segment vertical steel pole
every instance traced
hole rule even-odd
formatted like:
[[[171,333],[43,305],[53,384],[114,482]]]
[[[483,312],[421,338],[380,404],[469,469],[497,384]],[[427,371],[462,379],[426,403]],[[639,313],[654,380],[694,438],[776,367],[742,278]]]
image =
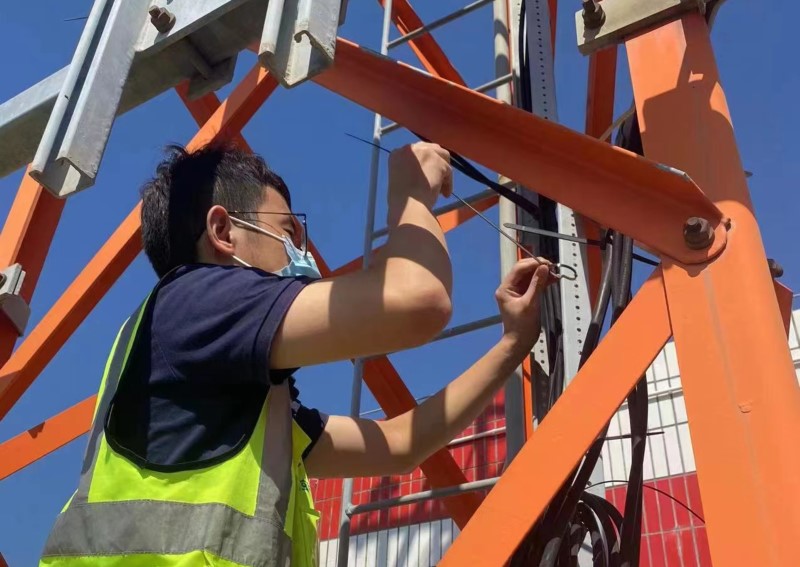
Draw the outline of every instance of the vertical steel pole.
[[[366,219],[363,246],[363,259],[362,268],[366,269],[369,264],[372,250],[380,163],[380,154],[381,130],[382,116],[375,113],[373,131],[373,142],[376,146],[372,148]],[[348,509],[352,503],[353,491],[353,478],[346,478],[343,483],[337,557],[337,567],[345,567],[348,563],[351,519],[348,513]],[[355,418],[359,418],[361,407],[361,398],[363,379],[364,359],[355,360],[350,411],[350,415]],[[389,32],[392,19],[392,0],[384,0],[384,15],[380,51],[383,56],[388,53]]]
[[[754,213],[712,47],[708,27],[702,15],[694,13],[626,41],[633,89],[646,157],[685,171],[730,220],[726,249],[710,265],[688,267],[666,258],[663,263],[665,288],[686,405],[712,559],[715,565],[789,565],[797,563],[796,539],[800,531],[800,453],[796,450],[800,431],[800,394],[758,225]]]
[[[514,372],[505,385],[504,405],[506,429],[506,446],[507,462],[511,461],[521,448],[525,441],[525,430],[523,402],[523,373],[521,365]],[[511,59],[509,41],[509,0],[495,0],[493,7],[495,66],[495,77],[506,76],[511,70]],[[516,262],[518,250],[516,246],[506,238],[500,237],[500,264],[501,278],[508,274]],[[500,223],[518,223],[516,205],[506,199],[501,198],[498,202]],[[512,103],[511,87],[508,83],[498,87],[496,93],[497,99],[508,104]]]

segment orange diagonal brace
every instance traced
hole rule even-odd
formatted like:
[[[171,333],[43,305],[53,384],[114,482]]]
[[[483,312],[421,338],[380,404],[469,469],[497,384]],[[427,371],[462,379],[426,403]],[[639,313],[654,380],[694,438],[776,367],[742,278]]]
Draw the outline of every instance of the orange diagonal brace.
[[[795,543],[800,530],[800,452],[796,449],[800,433],[800,393],[758,225],[756,221],[705,19],[697,12],[627,42],[626,47],[645,154],[687,171],[733,223],[727,248],[713,263],[701,268],[664,261],[664,278],[713,563],[719,565],[783,566],[797,563]]]
[[[62,212],[65,202],[53,196],[30,177],[26,170],[0,236],[0,270],[16,263],[21,264],[26,273],[20,295],[29,305]],[[19,333],[7,318],[0,316],[0,366],[10,357]]]
[[[447,81],[420,73],[405,65],[376,55],[340,38],[334,65],[314,81],[357,103],[394,120],[416,132],[490,168],[599,222],[632,236],[656,252],[694,263],[705,261],[723,248],[727,237],[721,213],[691,180],[632,154]],[[690,216],[706,217],[716,230],[714,242],[708,250],[689,250],[683,239],[683,225]]]
[[[87,432],[90,426],[97,396],[92,396],[0,445],[0,480],[6,478]]]
[[[140,205],[137,205],[25,340],[17,349],[0,371],[0,420],[4,417],[33,381],[141,250],[140,225]],[[267,88],[275,81],[257,68],[248,75],[251,80],[255,73],[257,81],[248,80],[237,86],[227,101],[222,104],[188,145],[191,150],[214,139],[235,133],[228,124],[244,125],[274,89]]]
[[[412,50],[428,72],[461,85],[465,85],[464,81],[431,34],[425,34],[408,42]],[[393,0],[392,5],[392,19],[398,29],[403,35],[420,28],[424,25],[422,21],[407,0]],[[385,7],[384,0],[378,0],[381,5]]]
[[[617,49],[616,45],[594,53],[590,56],[588,76],[585,134],[598,139],[613,122],[615,91]],[[602,261],[600,248],[590,246],[585,249],[588,267],[587,279],[590,302],[594,306],[600,282]],[[578,215],[584,235],[589,239],[600,240],[600,228],[590,219]]]
[[[645,284],[553,407],[537,430],[523,447],[440,563],[440,567],[460,567],[465,565],[498,566],[505,564],[593,441],[646,370],[670,336],[670,327],[660,270],[656,270]]]

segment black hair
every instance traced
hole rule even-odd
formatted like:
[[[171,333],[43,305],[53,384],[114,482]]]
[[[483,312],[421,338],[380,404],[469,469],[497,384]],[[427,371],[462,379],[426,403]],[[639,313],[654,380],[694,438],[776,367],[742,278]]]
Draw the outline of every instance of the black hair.
[[[196,244],[205,229],[207,212],[213,205],[219,205],[230,211],[254,211],[260,206],[267,188],[274,188],[291,207],[290,193],[283,179],[270,169],[261,157],[230,145],[212,144],[191,152],[178,145],[171,145],[166,148],[165,157],[157,166],[155,176],[144,184],[141,190],[142,200],[141,218],[143,248],[157,275],[162,277],[176,266],[196,262]]]

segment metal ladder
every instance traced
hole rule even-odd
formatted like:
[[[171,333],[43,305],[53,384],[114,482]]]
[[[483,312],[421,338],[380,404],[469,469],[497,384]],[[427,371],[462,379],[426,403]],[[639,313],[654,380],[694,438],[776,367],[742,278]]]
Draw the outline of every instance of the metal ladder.
[[[486,479],[443,488],[433,489],[389,499],[356,505],[352,503],[354,479],[348,478],[343,481],[342,500],[337,551],[337,567],[348,566],[351,547],[351,520],[354,515],[486,489],[494,485],[499,478]],[[375,214],[380,166],[381,142],[384,135],[398,130],[402,127],[394,122],[385,124],[381,115],[375,113],[372,140],[373,145],[371,157],[363,251],[363,269],[368,268],[375,240],[387,234],[387,229],[375,230]],[[389,40],[393,0],[385,0],[380,53],[385,56],[393,49],[490,4],[494,4],[496,17],[499,12],[507,13],[507,0],[477,0],[397,39]],[[477,92],[485,93],[497,88],[498,98],[510,103],[510,86],[512,75],[508,62],[508,44],[506,35],[505,45],[501,45],[502,57],[495,57],[503,62],[496,64],[495,79],[475,88]],[[361,405],[364,359],[355,360],[351,397],[350,416],[361,417]],[[500,323],[498,315],[451,327],[443,331],[434,341],[453,337]],[[466,203],[474,203],[494,194],[490,189],[465,198]],[[440,214],[462,207],[463,203],[451,203],[435,209],[434,214]],[[501,254],[516,254],[515,247],[501,246]]]

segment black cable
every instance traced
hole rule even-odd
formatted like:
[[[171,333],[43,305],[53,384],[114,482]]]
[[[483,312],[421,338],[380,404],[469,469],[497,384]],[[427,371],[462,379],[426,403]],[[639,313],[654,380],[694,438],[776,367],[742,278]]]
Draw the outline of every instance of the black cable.
[[[496,181],[489,178],[463,157],[458,154],[448,150],[450,154],[452,167],[466,176],[481,184],[485,185],[494,191],[500,196],[512,202],[518,207],[530,214],[534,218],[538,219],[540,214],[538,206],[522,195],[500,184]],[[387,153],[391,153],[391,150],[373,142],[346,132],[345,135],[377,148]],[[423,141],[430,142],[425,138],[416,134],[413,134]]]
[[[685,503],[675,497],[669,493],[649,484],[643,484],[643,487],[654,491],[668,498],[676,503],[693,515],[700,521],[705,524],[705,519],[701,516]],[[597,486],[605,484],[625,484],[627,481],[619,480],[605,480],[591,485],[592,486]]]

